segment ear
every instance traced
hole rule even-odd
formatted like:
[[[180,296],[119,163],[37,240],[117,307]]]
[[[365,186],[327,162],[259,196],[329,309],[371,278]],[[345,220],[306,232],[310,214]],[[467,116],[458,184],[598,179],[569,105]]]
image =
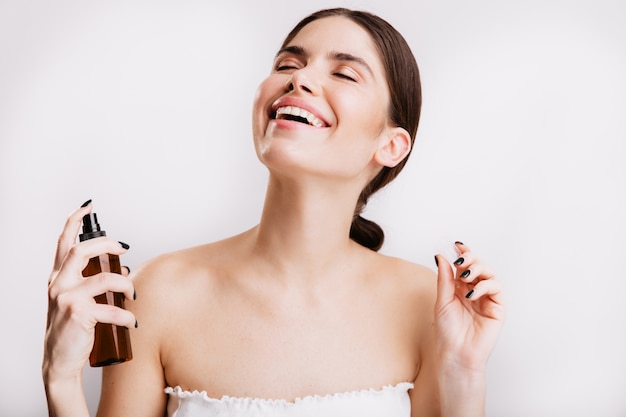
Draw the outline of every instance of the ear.
[[[374,156],[374,160],[382,166],[393,167],[400,163],[409,153],[411,149],[411,139],[408,131],[400,127],[388,127],[386,133],[382,138],[381,145],[377,150]]]

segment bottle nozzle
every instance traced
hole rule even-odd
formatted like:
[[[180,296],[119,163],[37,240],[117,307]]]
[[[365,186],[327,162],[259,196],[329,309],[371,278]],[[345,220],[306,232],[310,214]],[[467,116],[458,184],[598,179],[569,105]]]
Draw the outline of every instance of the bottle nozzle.
[[[79,235],[79,240],[82,241],[102,236],[106,236],[106,231],[101,230],[97,217],[96,213],[89,213],[83,217],[83,223],[82,227],[83,233]]]

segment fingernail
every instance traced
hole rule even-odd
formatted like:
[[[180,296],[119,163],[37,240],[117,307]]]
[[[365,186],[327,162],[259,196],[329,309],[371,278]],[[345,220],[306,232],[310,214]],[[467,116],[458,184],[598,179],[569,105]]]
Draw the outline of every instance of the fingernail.
[[[92,199],[90,199],[86,201],[81,205],[81,208],[87,207],[92,201]]]
[[[473,295],[474,291],[474,289],[470,290],[466,295],[465,298],[468,299]]]
[[[462,279],[463,278],[467,278],[471,273],[471,270],[467,270],[465,271],[461,274]]]
[[[438,267],[438,259],[436,254],[434,257],[436,266]]]
[[[455,241],[455,244],[460,245],[464,245],[463,242],[457,241]]]
[[[131,273],[131,269],[127,266],[122,266],[127,269],[129,274]]]
[[[137,328],[138,328],[138,324],[137,320],[135,320],[135,324],[134,327]]]
[[[464,258],[462,257],[460,257],[453,263],[458,266],[463,264],[464,260]]]
[[[134,290],[133,295],[133,300],[136,300],[137,296],[136,294],[136,290]]]
[[[118,242],[122,247],[123,248],[126,250],[127,250],[131,247],[129,245],[123,242],[119,241]]]

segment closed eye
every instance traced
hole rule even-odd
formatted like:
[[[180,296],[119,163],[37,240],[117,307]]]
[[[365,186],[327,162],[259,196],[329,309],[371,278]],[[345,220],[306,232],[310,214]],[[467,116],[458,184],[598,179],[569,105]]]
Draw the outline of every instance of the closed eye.
[[[356,79],[350,76],[343,73],[334,73],[333,75],[339,78],[341,78],[349,81],[356,82]]]
[[[291,65],[280,65],[275,68],[275,71],[279,71],[292,70],[297,69],[295,66]]]

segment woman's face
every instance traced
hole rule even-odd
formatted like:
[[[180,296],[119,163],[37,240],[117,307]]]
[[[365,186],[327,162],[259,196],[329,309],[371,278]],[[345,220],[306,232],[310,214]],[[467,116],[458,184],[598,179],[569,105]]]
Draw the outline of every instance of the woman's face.
[[[257,153],[260,159],[270,170],[295,175],[299,173],[369,180],[381,167],[372,159],[387,130],[387,111],[389,104],[389,94],[384,71],[375,45],[367,32],[355,23],[345,17],[327,17],[312,22],[303,28],[286,47],[277,54],[272,72],[260,85],[255,96],[253,112],[253,134]]]

